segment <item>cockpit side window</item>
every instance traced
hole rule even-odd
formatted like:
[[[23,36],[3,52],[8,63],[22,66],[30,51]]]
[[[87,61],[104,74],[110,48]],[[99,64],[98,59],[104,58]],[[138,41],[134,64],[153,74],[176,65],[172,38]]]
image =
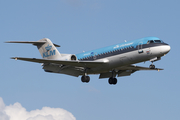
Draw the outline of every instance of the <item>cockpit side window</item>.
[[[152,40],[150,40],[150,43],[154,43],[154,41]]]
[[[147,43],[147,44],[154,43],[154,41],[153,40],[149,40]]]

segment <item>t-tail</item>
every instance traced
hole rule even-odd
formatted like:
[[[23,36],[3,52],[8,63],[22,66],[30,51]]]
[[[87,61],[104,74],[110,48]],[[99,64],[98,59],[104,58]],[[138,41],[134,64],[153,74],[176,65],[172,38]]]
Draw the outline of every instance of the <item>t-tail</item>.
[[[60,47],[61,46],[52,43],[50,39],[46,38],[43,38],[43,39],[36,41],[31,41],[33,42],[29,41],[9,41],[5,43],[24,43],[31,44],[37,46],[38,49],[43,59],[58,59],[62,56],[61,55],[57,49],[56,48],[56,47]]]
[[[37,45],[37,47],[43,59],[58,59],[62,56],[61,55],[58,50],[57,50],[55,46],[50,40],[50,39],[45,38],[43,39],[42,39],[36,42],[44,42],[46,43]]]

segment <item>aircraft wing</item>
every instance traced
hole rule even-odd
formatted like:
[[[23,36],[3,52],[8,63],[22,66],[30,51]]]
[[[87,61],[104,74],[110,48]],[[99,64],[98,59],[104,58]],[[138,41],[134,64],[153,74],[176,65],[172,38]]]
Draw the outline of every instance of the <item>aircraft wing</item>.
[[[147,67],[143,67],[134,65],[127,65],[129,66],[124,66],[116,68],[117,71],[116,74],[118,77],[127,76],[129,76],[133,73],[140,70],[155,70],[159,71],[160,70],[164,70],[160,68],[151,69]],[[99,79],[100,78],[108,78],[112,76],[112,72],[107,72],[105,73],[100,73]]]
[[[103,62],[95,61],[74,61],[60,60],[45,59],[30,58],[15,57],[13,57],[10,59],[20,60],[32,62],[41,63],[52,63],[56,64],[67,65],[79,67],[89,67],[87,68],[97,67],[99,65],[105,64],[108,62],[105,62],[101,61]]]
[[[8,41],[4,43],[21,43],[32,44],[36,46],[42,44],[46,43],[46,41]],[[55,47],[61,47],[58,45],[53,43]]]
[[[137,70],[135,71],[140,70],[155,70],[159,71],[160,70],[164,70],[160,68],[151,69],[148,67],[144,67],[133,65],[128,65],[130,66],[125,66],[117,68],[119,70]]]

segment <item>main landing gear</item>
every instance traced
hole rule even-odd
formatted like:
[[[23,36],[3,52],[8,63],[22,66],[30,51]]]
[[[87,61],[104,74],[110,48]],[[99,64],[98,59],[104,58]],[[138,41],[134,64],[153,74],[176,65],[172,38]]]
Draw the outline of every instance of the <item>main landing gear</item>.
[[[117,78],[115,78],[117,73],[116,72],[115,70],[112,70],[112,75],[109,79],[108,81],[110,85],[116,85],[117,83]]]
[[[84,74],[81,78],[81,81],[87,83],[90,81],[90,77],[85,75]]]
[[[117,84],[117,78],[110,77],[108,81],[109,83],[109,84],[113,85]]]
[[[90,78],[87,74],[87,69],[84,69],[84,74],[81,78],[81,81],[84,83],[88,83],[90,80]]]
[[[90,81],[90,77],[85,75],[84,74],[81,78],[81,81],[84,83],[88,83]],[[116,85],[117,83],[117,78],[110,77],[108,81],[110,85]]]
[[[110,77],[108,81],[110,83],[108,84],[115,85],[117,84],[117,78],[115,78],[116,76],[116,72],[114,71],[112,71],[112,77]],[[85,72],[83,76],[81,77],[81,81],[84,83],[88,83],[90,80],[90,78],[87,74],[85,69]]]

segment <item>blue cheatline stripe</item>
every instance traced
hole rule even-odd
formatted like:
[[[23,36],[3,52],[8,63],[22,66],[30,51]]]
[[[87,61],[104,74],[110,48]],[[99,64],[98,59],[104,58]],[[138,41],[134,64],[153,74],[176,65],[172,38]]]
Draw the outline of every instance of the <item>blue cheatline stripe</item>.
[[[76,54],[76,55],[79,60],[87,58],[92,58],[90,57],[101,55],[105,55],[109,53],[112,53],[117,52],[123,50],[127,48],[130,50],[131,48],[131,50],[136,49],[136,45],[137,46],[140,44],[147,44],[148,40],[159,40],[159,38],[155,37],[147,37],[143,38],[131,41],[118,44],[102,48],[86,52],[78,54]]]

